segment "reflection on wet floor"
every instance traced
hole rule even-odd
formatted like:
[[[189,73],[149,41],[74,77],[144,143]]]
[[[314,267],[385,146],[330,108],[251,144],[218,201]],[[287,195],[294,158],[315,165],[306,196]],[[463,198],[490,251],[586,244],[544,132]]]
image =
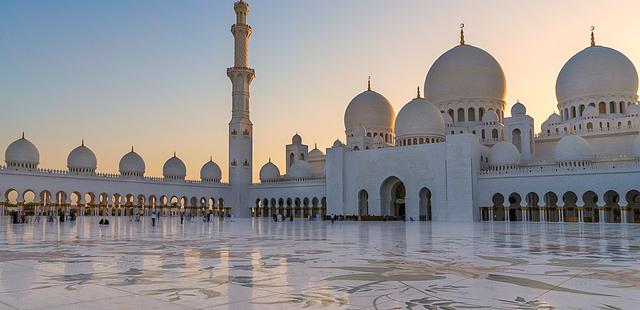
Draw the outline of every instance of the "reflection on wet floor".
[[[640,300],[640,225],[600,224],[520,223],[338,222],[311,222],[302,220],[276,223],[266,219],[239,219],[232,222],[194,220],[181,225],[179,218],[161,218],[154,228],[148,217],[138,224],[126,218],[113,218],[109,226],[98,226],[98,218],[86,217],[75,222],[57,223],[11,224],[8,218],[0,218],[0,308],[12,309],[53,308],[204,308],[261,309],[316,308],[377,309],[402,308],[428,309],[489,308],[498,309],[633,308]]]

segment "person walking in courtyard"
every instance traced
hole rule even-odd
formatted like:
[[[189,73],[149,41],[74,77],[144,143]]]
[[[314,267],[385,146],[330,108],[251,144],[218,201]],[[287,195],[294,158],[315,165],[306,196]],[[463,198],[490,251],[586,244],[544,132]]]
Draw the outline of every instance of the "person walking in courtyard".
[[[184,215],[181,211],[180,216],[180,224],[183,224],[184,220]]]
[[[156,219],[155,217],[152,217],[152,227],[155,227],[155,223]]]

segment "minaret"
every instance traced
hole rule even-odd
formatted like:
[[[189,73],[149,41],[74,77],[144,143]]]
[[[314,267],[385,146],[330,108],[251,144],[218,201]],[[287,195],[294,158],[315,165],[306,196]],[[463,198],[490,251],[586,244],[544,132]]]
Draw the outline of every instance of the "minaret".
[[[232,208],[232,212],[239,217],[250,217],[250,204],[248,196],[248,189],[252,181],[252,124],[250,120],[250,105],[249,101],[250,95],[250,84],[254,77],[254,70],[248,67],[248,41],[253,29],[246,23],[249,4],[241,0],[234,4],[234,10],[237,16],[235,24],[230,28],[234,38],[235,47],[234,58],[234,66],[227,69],[227,74],[232,83],[232,116],[229,126],[229,181],[232,188],[232,195],[227,201],[227,206]]]

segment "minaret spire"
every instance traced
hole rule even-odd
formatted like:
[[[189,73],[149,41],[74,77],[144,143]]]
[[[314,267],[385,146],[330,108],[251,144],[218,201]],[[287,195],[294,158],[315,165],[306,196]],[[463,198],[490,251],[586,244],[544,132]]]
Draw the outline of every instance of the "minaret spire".
[[[368,76],[367,90],[370,91],[371,91],[371,76]]]
[[[255,75],[254,70],[249,67],[248,56],[248,40],[253,30],[247,23],[247,17],[250,6],[246,1],[240,0],[233,5],[236,16],[236,23],[230,28],[234,38],[234,62],[233,67],[227,69],[227,74],[232,84],[232,116],[229,125],[229,182],[232,189],[228,201],[225,196],[225,200],[232,209],[233,213],[241,217],[247,217],[251,216],[248,199],[249,187],[252,182],[252,123],[250,119],[250,85]],[[241,166],[235,163],[242,163]]]
[[[464,30],[464,25],[465,27],[464,23],[461,23],[459,27],[460,29],[460,45],[465,45]]]
[[[595,40],[594,32],[595,28],[596,27],[592,26],[590,27],[591,35],[591,44],[590,46],[592,47],[596,45]]]

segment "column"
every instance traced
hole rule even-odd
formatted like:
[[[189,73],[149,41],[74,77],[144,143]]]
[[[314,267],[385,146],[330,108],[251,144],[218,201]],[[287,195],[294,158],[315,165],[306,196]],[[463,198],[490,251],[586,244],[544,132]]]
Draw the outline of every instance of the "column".
[[[604,223],[608,222],[606,220],[605,206],[607,205],[598,205],[597,207],[599,214],[599,221],[600,223]]]
[[[578,223],[584,223],[584,207],[582,206],[576,206],[577,211],[578,215]]]
[[[540,222],[546,222],[545,213],[546,209],[545,206],[539,206],[539,212]]]
[[[527,202],[523,200],[521,203],[521,209],[522,221],[524,222],[528,222],[529,220],[529,210]]]
[[[564,205],[558,202],[557,205],[558,218],[559,222],[564,223]]]
[[[492,206],[493,207],[489,207],[489,221],[492,222],[493,222],[494,218],[494,207]]]
[[[506,206],[504,209],[504,214],[505,212],[504,218],[506,222],[510,221],[510,217],[509,206]]]

